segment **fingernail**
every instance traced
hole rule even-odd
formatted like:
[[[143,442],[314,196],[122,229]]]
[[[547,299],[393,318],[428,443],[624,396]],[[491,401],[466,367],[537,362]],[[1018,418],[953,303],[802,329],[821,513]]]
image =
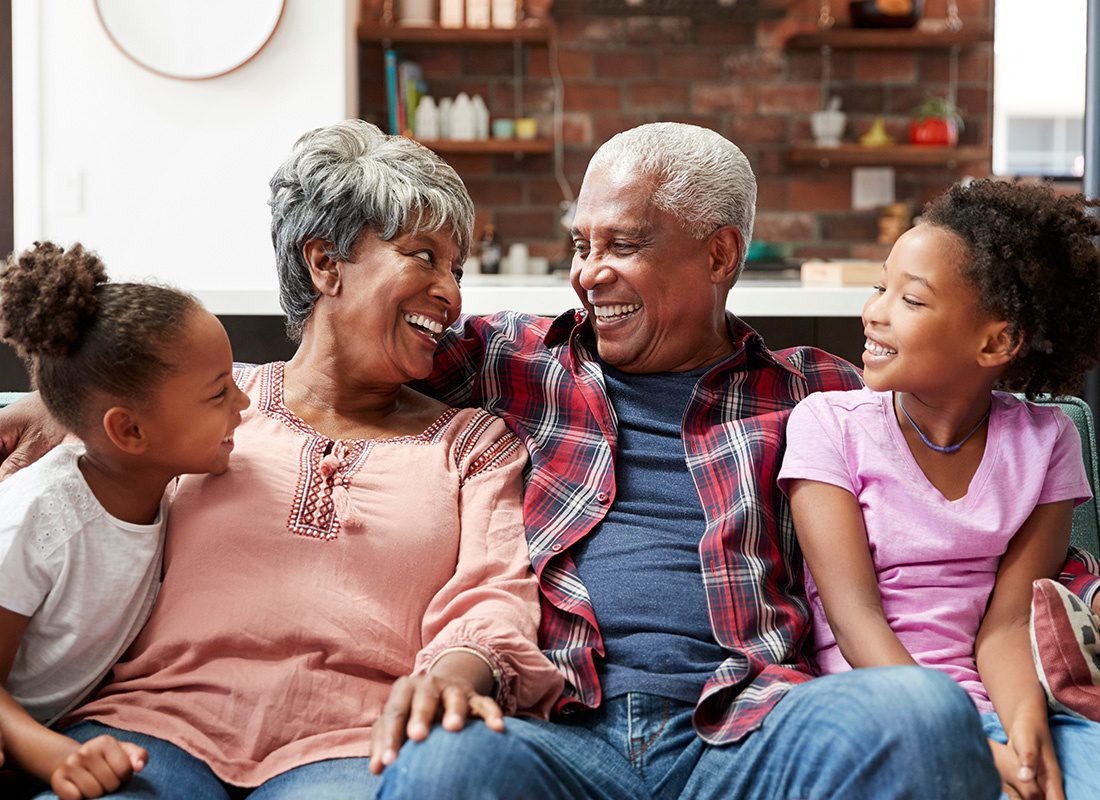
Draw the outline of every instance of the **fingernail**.
[[[388,765],[393,763],[396,758],[396,752],[392,749],[387,749],[383,755],[383,764]]]
[[[1029,767],[1025,766],[1021,766],[1018,772],[1018,776],[1020,780],[1027,781],[1031,781],[1034,777],[1034,771]]]

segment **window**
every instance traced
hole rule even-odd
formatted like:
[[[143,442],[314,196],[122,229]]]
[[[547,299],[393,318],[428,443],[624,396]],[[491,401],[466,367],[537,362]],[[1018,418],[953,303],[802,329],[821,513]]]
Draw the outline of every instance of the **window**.
[[[993,152],[993,172],[1002,175],[1038,175],[1054,177],[1082,177],[1084,168],[1083,136],[1085,89],[1086,3],[1081,0],[997,0],[995,12],[995,66]]]

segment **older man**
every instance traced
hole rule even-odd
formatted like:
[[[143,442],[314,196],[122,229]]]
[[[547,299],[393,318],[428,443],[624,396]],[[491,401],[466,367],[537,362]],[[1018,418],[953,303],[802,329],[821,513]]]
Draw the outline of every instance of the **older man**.
[[[725,309],[727,295],[743,267],[754,216],[755,178],[741,150],[711,130],[660,122],[619,134],[597,151],[584,178],[572,231],[575,249],[571,281],[585,309],[549,320],[508,313],[487,319],[472,318],[438,350],[433,389],[451,404],[477,404],[503,417],[531,451],[524,510],[532,559],[544,594],[541,643],[567,679],[555,722],[511,718],[503,735],[477,723],[458,733],[428,730],[428,717],[398,701],[375,742],[392,742],[374,757],[393,762],[397,728],[406,724],[412,739],[388,770],[382,797],[778,797],[996,797],[1000,785],[972,703],[947,676],[916,668],[865,670],[813,680],[805,652],[808,610],[802,591],[802,567],[786,504],[775,483],[789,410],[810,392],[858,387],[861,379],[853,366],[811,347],[771,352],[756,333]]]

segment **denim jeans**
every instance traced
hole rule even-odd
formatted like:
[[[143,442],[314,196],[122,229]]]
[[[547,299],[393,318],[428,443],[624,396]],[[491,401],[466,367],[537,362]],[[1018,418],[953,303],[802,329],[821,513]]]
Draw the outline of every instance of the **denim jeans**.
[[[157,738],[114,728],[94,722],[81,722],[63,732],[72,738],[83,742],[104,734],[140,745],[148,751],[149,757],[145,768],[117,791],[106,796],[113,798],[135,798],[165,800],[283,800],[306,798],[313,800],[373,800],[381,779],[369,772],[369,758],[347,758],[323,760],[292,769],[273,778],[256,788],[236,787],[221,781],[206,764],[175,745]],[[37,795],[36,800],[57,798],[51,791]]]
[[[651,695],[631,694],[612,699],[595,711],[576,713],[566,724],[519,718],[507,719],[505,733],[494,733],[480,723],[469,723],[462,732],[448,733],[437,726],[423,743],[405,743],[396,762],[386,769],[379,798],[589,798],[633,800],[648,798],[723,798],[803,800],[822,798],[937,798],[994,799],[1001,785],[976,710],[966,694],[947,676],[914,666],[863,670],[821,678],[793,688],[768,715],[762,727],[737,744],[710,746],[694,734],[691,705]]]
[[[1064,783],[1064,792],[1067,800],[1091,800],[1096,797],[1100,781],[1100,724],[1061,713],[1056,713],[1049,716],[1049,725]],[[982,714],[982,722],[987,737],[1001,743],[1007,743],[1007,736],[996,713]]]

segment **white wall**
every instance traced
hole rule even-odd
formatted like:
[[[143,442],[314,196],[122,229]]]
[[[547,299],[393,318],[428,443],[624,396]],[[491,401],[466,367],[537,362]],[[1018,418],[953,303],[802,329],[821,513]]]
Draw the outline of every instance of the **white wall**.
[[[42,238],[65,244],[78,240],[101,253],[114,280],[155,278],[195,292],[217,313],[257,313],[272,310],[274,280],[266,201],[268,179],[297,136],[311,128],[355,116],[357,93],[355,28],[356,0],[288,0],[279,28],[263,51],[238,71],[206,81],[182,81],[161,77],[142,69],[116,50],[99,23],[92,0],[13,0],[13,76],[16,248]]]

